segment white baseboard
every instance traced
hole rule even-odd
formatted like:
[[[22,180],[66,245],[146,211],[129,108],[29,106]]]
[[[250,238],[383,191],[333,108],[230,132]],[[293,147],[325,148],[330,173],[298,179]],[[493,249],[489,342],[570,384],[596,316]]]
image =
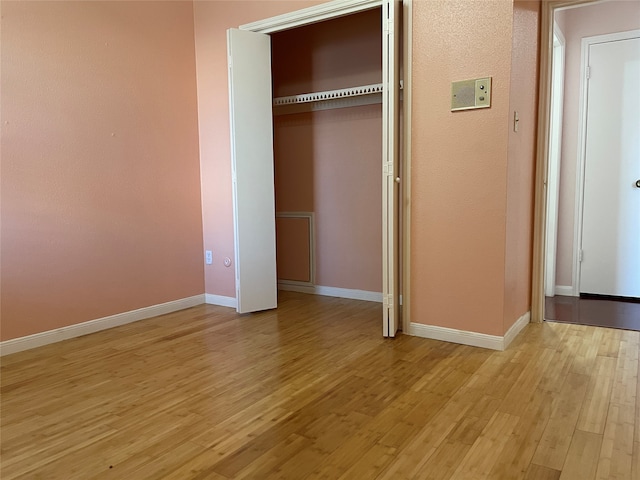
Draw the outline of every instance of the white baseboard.
[[[89,334],[141,320],[181,310],[204,303],[205,298],[204,293],[190,297],[138,309],[92,320],[60,328],[0,342],[0,356],[11,354],[65,340]]]
[[[555,295],[566,296],[574,296],[573,288],[572,286],[568,286],[556,285],[555,288]]]
[[[410,323],[409,330],[409,335],[467,345],[501,351],[506,349],[517,335],[530,321],[530,312],[529,311],[517,320],[504,336],[497,336],[436,326],[414,323]]]
[[[509,329],[505,334],[503,338],[503,346],[502,350],[507,349],[511,343],[524,328],[529,324],[531,319],[531,314],[529,310],[519,318]]]
[[[210,304],[227,307],[237,308],[237,299],[234,297],[230,297],[218,295],[210,294],[205,294],[205,303]]]
[[[335,287],[302,285],[297,285],[278,282],[278,289],[287,291],[291,291],[303,293],[321,295],[335,297],[369,301],[382,303],[382,295],[380,292],[376,292],[353,289],[348,289]]]

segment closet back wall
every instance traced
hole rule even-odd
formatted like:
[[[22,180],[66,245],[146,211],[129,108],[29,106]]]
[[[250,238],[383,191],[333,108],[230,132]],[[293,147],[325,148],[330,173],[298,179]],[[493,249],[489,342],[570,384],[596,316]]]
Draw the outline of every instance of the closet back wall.
[[[381,193],[382,119],[381,104],[274,116],[274,144],[277,212],[314,212],[316,237],[316,285],[380,292],[382,284],[382,197]],[[272,34],[272,59],[274,96],[283,96],[377,83],[381,82],[381,12],[380,8],[292,30]],[[292,258],[305,258],[296,251],[279,249],[278,262],[289,263]],[[284,233],[278,231],[280,242]],[[284,253],[291,258],[281,258]]]

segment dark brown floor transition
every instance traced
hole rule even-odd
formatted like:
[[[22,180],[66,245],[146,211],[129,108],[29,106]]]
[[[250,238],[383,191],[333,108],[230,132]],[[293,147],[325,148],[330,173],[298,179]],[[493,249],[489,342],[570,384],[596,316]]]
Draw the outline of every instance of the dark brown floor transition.
[[[545,297],[545,320],[552,321],[631,330],[640,331],[640,303],[564,296]]]

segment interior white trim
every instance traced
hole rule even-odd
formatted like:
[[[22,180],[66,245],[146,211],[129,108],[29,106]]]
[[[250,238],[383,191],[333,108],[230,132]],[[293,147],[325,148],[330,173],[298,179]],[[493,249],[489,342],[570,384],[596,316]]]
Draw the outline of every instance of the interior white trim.
[[[237,300],[235,297],[231,297],[212,294],[205,294],[205,302],[203,303],[226,307],[237,308]]]
[[[472,332],[430,325],[427,325],[411,322],[408,333],[414,336],[460,344],[496,350],[503,350],[504,341],[503,337]]]
[[[555,295],[566,296],[575,296],[573,286],[556,285],[555,288]]]
[[[412,322],[409,327],[409,335],[466,345],[502,351],[506,349],[513,340],[530,321],[530,312],[526,312],[511,327],[504,336],[497,336],[430,325],[426,325]]]
[[[506,350],[512,342],[518,335],[531,321],[531,314],[529,310],[519,318],[509,329],[505,334],[503,338],[503,346],[502,350]]]
[[[547,184],[547,232],[546,236],[545,296],[553,296],[556,284],[557,246],[558,217],[559,209],[561,156],[563,112],[565,40],[559,27],[554,21],[554,42],[552,62],[551,111],[550,115]]]
[[[589,45],[630,39],[640,37],[640,29],[628,31],[585,37],[581,41],[580,91],[578,138],[578,157],[576,167],[576,189],[574,221],[573,268],[572,272],[573,296],[579,296],[580,290],[580,278],[581,274],[580,253],[582,245],[583,210],[584,204],[584,183],[586,152],[587,109],[588,93],[587,70],[589,62]]]
[[[313,285],[314,286],[302,285],[298,285],[282,282],[278,282],[278,289],[280,290],[327,296],[351,299],[369,301],[382,303],[382,293],[355,289],[350,289],[334,287]]]
[[[586,140],[585,136],[586,130],[587,108],[586,110],[587,93],[586,70],[588,63],[588,44],[585,43],[586,38],[583,38],[581,48],[580,80],[579,89],[579,110],[578,117],[579,121],[578,128],[577,144],[578,157],[576,163],[575,195],[573,249],[572,268],[572,291],[571,296],[579,296],[580,265],[579,256],[582,240],[582,219],[583,203],[584,163]]]
[[[400,292],[400,303],[402,307],[402,330],[407,333],[410,329],[411,317],[410,287],[411,281],[411,243],[410,239],[411,211],[411,146],[412,124],[412,66],[413,60],[412,56],[413,26],[412,18],[413,12],[413,0],[403,0],[403,49],[402,74],[403,88],[402,92],[403,126],[402,130],[403,140],[402,179],[401,188],[403,199],[401,203],[402,213],[402,258],[401,262],[402,276],[402,288]]]
[[[240,26],[240,30],[248,30],[261,33],[270,33],[284,30],[321,21],[370,9],[381,6],[383,2],[382,0],[336,0],[329,2],[288,13],[246,24]]]
[[[178,311],[198,305],[203,304],[205,300],[205,294],[200,294],[194,296],[163,303],[92,320],[60,328],[0,342],[0,356],[7,355],[61,341],[89,334],[141,320]]]

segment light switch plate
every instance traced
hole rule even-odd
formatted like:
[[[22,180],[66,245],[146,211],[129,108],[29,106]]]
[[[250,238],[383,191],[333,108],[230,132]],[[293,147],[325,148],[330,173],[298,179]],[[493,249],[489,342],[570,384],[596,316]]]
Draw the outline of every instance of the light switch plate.
[[[456,111],[491,107],[491,82],[492,76],[474,79],[456,82],[452,82],[451,93],[451,111]]]

